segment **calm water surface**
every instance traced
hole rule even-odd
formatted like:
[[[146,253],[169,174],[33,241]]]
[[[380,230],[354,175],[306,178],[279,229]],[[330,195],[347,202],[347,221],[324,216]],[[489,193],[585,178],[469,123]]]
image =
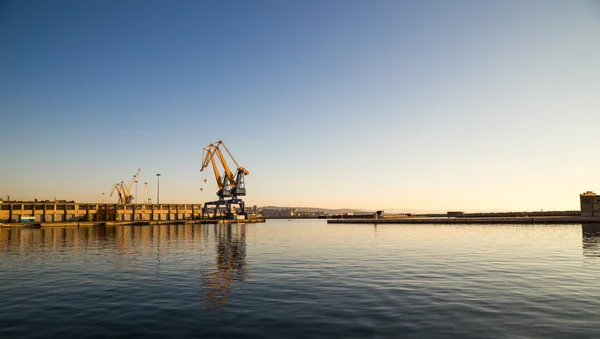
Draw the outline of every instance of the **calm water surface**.
[[[522,225],[328,225],[322,220],[270,220],[264,224],[232,225],[179,225],[79,228],[0,229],[0,338],[103,337],[342,338],[429,338],[433,337],[476,338],[600,338],[600,237],[592,227],[579,225],[538,226]]]

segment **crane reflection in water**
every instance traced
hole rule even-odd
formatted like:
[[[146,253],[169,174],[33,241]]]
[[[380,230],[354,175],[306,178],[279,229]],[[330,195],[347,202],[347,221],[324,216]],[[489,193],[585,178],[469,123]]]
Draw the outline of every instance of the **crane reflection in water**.
[[[215,268],[203,268],[201,274],[204,289],[206,290],[206,295],[209,305],[207,307],[217,309],[223,307],[226,303],[228,298],[235,289],[240,287],[241,283],[247,278],[246,251],[246,226],[242,224],[230,225],[232,224],[218,224],[214,226],[214,238],[216,247]]]

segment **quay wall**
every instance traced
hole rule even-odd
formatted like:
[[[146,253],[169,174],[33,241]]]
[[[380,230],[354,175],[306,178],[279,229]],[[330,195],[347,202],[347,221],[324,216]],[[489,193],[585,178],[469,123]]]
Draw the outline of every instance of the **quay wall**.
[[[0,222],[15,223],[21,222],[32,218],[32,222],[41,223],[62,222],[123,221],[160,221],[191,220],[200,219],[202,204],[109,204],[87,203],[44,203],[22,202],[2,202],[0,206]]]

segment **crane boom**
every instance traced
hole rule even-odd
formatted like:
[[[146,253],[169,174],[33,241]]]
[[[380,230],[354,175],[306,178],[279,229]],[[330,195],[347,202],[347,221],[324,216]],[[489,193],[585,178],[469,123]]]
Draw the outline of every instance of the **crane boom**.
[[[120,185],[117,183],[112,186],[112,189],[110,194],[111,198],[112,196],[115,192],[116,190],[118,197],[118,202],[121,203],[122,199],[122,194],[120,190]]]
[[[219,186],[219,190],[223,188],[223,181],[217,167],[214,157],[214,152],[211,148],[211,150],[207,150],[207,152],[205,158],[203,162],[203,165],[200,171],[201,171],[210,164],[212,164],[213,169],[216,181],[217,181],[217,185]]]
[[[224,143],[221,142],[222,145],[225,149],[235,164],[238,170],[239,170],[243,171],[244,175],[248,175],[250,173],[243,167],[239,166],[239,165],[229,150]]]
[[[214,150],[214,154],[215,152],[219,158],[219,159],[225,170],[225,174],[232,186],[233,187],[235,187],[235,180],[233,175],[229,168],[225,159],[221,151],[217,146]]]
[[[128,186],[127,185],[127,189],[130,193],[131,191],[131,190],[133,186],[133,185],[137,179],[139,175],[140,171],[139,167],[137,171],[134,175],[132,180]]]
[[[224,180],[220,175],[214,159],[216,153],[221,165],[224,169],[224,177],[228,178],[231,185],[235,187],[234,180],[235,182],[234,176],[229,168],[225,159],[219,147],[221,146],[225,147],[221,140],[220,142],[212,143],[203,149],[203,163],[202,167],[200,171],[212,164],[215,175],[215,178],[220,188],[223,184]],[[233,161],[237,164],[232,156]]]

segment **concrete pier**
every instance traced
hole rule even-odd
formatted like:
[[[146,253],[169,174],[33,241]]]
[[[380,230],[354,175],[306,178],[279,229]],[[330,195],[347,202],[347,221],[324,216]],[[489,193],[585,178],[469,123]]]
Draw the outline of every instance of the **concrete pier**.
[[[547,216],[539,217],[483,217],[479,218],[475,217],[457,218],[432,218],[413,217],[401,218],[379,219],[331,219],[327,220],[327,224],[568,224],[591,223],[600,223],[600,217],[566,216]]]
[[[382,213],[377,217],[361,219],[330,219],[326,223],[337,224],[579,224],[600,224],[600,197],[590,190],[580,195],[580,204],[581,208],[580,212],[574,211],[552,212],[553,211],[541,212],[528,212],[490,213],[466,214],[463,212],[448,212],[448,217],[413,217],[385,218]]]

